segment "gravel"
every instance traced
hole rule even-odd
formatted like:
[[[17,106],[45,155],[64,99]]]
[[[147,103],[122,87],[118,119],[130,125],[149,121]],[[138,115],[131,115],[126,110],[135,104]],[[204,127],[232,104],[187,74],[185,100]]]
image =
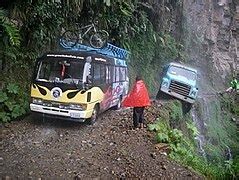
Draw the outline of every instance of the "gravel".
[[[167,156],[165,145],[159,145],[154,142],[153,134],[145,129],[134,130],[132,127],[132,109],[127,108],[116,111],[109,110],[101,114],[97,122],[93,125],[88,125],[85,123],[79,123],[52,119],[36,120],[33,114],[20,121],[16,121],[1,126],[1,135],[2,141],[0,162],[2,179],[32,179],[54,178],[61,179],[93,179],[132,178],[143,179],[147,178],[184,179],[204,179],[203,176],[199,175],[185,167],[169,160]],[[154,101],[152,107],[146,109],[146,122],[153,122],[156,118],[161,105]]]

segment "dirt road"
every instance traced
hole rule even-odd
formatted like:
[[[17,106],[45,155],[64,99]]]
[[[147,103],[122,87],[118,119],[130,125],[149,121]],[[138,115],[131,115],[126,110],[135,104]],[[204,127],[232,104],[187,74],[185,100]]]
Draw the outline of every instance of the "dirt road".
[[[182,166],[170,161],[165,154],[156,149],[152,133],[145,129],[137,130],[132,130],[131,109],[125,109],[118,111],[110,110],[102,114],[95,125],[89,125],[57,120],[36,121],[33,116],[29,116],[23,120],[10,123],[1,128],[2,143],[1,164],[1,178],[24,179],[28,178],[39,179],[53,178],[68,179],[77,179],[94,178],[101,179],[124,178],[143,178],[185,179],[202,179],[202,177]],[[153,121],[157,115],[157,112],[152,112],[152,108],[150,111],[146,110],[147,121]]]

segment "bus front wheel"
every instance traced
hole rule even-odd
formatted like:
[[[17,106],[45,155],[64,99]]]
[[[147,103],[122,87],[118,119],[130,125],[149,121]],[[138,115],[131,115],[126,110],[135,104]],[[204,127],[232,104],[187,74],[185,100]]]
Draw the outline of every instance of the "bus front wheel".
[[[95,105],[94,109],[93,110],[92,115],[88,120],[89,124],[92,125],[95,123],[98,117],[99,112],[99,108],[98,105]]]

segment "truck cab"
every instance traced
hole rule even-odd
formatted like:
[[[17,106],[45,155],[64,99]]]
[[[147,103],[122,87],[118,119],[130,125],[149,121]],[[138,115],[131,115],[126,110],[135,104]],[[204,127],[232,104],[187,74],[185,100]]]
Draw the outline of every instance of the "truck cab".
[[[163,69],[163,74],[162,81],[160,87],[160,93],[165,93],[169,95],[177,98],[188,103],[193,104],[195,101],[197,97],[198,91],[197,74],[198,76],[197,70],[188,66],[179,63],[175,63],[174,62],[167,64]]]

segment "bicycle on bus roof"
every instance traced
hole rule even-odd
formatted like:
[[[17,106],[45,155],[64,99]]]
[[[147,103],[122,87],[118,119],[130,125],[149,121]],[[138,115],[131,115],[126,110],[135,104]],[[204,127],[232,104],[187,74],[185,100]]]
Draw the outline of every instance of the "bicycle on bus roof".
[[[103,30],[98,30],[97,26],[98,22],[99,21],[95,21],[90,24],[80,27],[75,30],[67,30],[62,33],[61,40],[61,44],[62,42],[64,46],[68,46],[73,47],[77,45],[75,44],[88,44],[88,43],[94,48],[100,48],[104,47],[107,43],[109,35],[107,31]]]

